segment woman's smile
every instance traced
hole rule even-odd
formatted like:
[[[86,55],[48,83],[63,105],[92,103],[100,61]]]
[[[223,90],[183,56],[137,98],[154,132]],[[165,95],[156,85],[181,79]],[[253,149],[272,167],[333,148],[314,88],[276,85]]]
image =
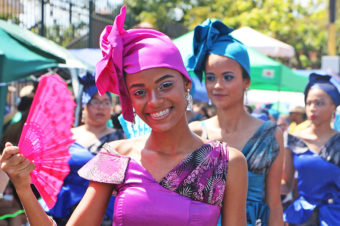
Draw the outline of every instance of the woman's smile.
[[[170,108],[160,111],[148,114],[150,115],[152,119],[156,120],[160,120],[166,118],[169,114],[171,110],[171,108]]]

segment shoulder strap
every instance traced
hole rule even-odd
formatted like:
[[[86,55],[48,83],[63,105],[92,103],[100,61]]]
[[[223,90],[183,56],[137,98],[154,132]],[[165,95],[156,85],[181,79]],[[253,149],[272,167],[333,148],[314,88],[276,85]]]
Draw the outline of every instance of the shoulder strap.
[[[204,139],[209,140],[208,137],[207,129],[206,126],[205,121],[201,120],[203,121],[200,121],[202,129],[202,133],[201,137]]]

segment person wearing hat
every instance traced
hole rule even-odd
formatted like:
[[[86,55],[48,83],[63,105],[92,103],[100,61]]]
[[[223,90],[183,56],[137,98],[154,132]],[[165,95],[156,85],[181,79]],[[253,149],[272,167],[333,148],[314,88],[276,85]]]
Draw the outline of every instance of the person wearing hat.
[[[282,187],[288,192],[293,189],[295,182],[294,173],[297,172],[297,188],[298,196],[292,204],[285,210],[284,219],[292,225],[340,225],[340,133],[331,127],[331,122],[337,106],[340,104],[340,82],[332,76],[328,75],[310,74],[309,81],[305,89],[305,109],[307,117],[310,122],[310,126],[289,136],[287,147],[290,150],[285,157],[286,161],[282,183]]]
[[[96,84],[100,94],[110,91],[120,96],[123,117],[130,122],[134,121],[135,113],[152,128],[151,134],[130,139],[115,141],[103,146],[102,150],[78,172],[82,177],[91,181],[86,193],[69,220],[68,225],[99,225],[113,192],[116,196],[113,218],[113,224],[126,226],[145,225],[181,225],[212,226],[217,224],[221,211],[224,225],[246,226],[246,215],[245,211],[247,180],[246,160],[242,154],[232,149],[222,142],[204,140],[189,130],[185,111],[190,108],[190,97],[191,79],[184,65],[179,51],[169,37],[158,31],[151,29],[131,29],[127,30],[123,29],[127,8],[123,6],[113,25],[105,28],[101,36],[100,41],[103,57],[96,65]],[[39,210],[39,205],[30,193],[29,186],[29,174],[35,165],[26,161],[23,156],[18,156],[18,148],[7,144],[0,161],[3,169],[13,181],[20,197],[31,225],[52,225],[52,222],[43,211]],[[20,167],[20,173],[12,172]]]
[[[305,111],[304,107],[297,105],[291,105],[289,108],[289,114],[288,118],[290,122],[288,130],[290,134],[293,134],[295,130],[300,130],[304,128],[309,125],[309,121],[305,121]]]
[[[61,226],[66,224],[72,213],[81,200],[85,193],[89,183],[89,181],[79,176],[77,171],[97,154],[105,144],[115,140],[125,139],[123,131],[114,129],[108,126],[107,123],[111,118],[112,100],[111,95],[107,92],[102,95],[99,95],[98,90],[95,84],[95,79],[93,75],[89,73],[79,76],[79,82],[84,86],[81,101],[82,109],[83,107],[81,118],[82,124],[72,129],[73,137],[75,141],[69,148],[71,156],[69,163],[71,171],[64,181],[62,188],[58,195],[56,203],[52,209],[45,209],[46,213],[53,217],[57,224]],[[110,200],[109,207],[106,211],[103,221],[101,222],[101,226],[112,225],[112,214],[114,202],[114,196]]]
[[[219,140],[227,143],[231,149],[237,150],[243,153],[247,160],[248,166],[248,190],[246,212],[247,210],[247,225],[283,225],[282,216],[282,208],[280,196],[280,180],[282,171],[283,151],[283,138],[282,133],[275,123],[269,120],[265,122],[252,116],[244,110],[244,93],[251,84],[250,65],[247,49],[242,43],[232,37],[230,33],[232,30],[220,21],[207,19],[206,21],[196,27],[194,31],[193,44],[193,55],[188,59],[187,68],[195,73],[202,82],[205,75],[205,84],[208,96],[217,109],[217,114],[209,119],[203,121],[190,123],[190,128],[196,133],[204,139]]]

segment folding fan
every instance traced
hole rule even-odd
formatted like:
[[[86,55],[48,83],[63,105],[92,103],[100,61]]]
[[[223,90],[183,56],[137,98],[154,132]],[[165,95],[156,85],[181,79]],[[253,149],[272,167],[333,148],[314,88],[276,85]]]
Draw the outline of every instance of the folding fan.
[[[28,117],[24,125],[18,145],[21,153],[31,161],[35,163],[36,167],[31,174],[31,180],[37,189],[49,208],[52,208],[56,202],[58,193],[59,193],[64,179],[68,174],[70,170],[68,163],[70,156],[68,149],[69,145],[73,143],[71,129],[74,119],[73,115],[75,104],[72,97],[71,91],[67,89],[67,84],[56,74],[49,74],[41,77],[30,110]]]

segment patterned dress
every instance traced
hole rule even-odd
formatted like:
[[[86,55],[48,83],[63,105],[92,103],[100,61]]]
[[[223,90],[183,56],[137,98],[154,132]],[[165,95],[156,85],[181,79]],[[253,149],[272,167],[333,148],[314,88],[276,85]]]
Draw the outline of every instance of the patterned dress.
[[[293,157],[293,163],[298,174],[297,178],[298,182],[297,185],[299,196],[286,210],[284,214],[284,221],[294,224],[314,226],[319,225],[340,225],[340,134],[338,133],[330,138],[326,144],[321,148],[319,154],[312,152],[302,140],[293,136],[289,136],[288,143],[288,148],[292,151]]]
[[[248,141],[244,147],[242,152],[246,158],[248,166],[248,187],[246,212],[247,214],[247,225],[250,226],[259,225],[264,226],[268,225],[269,213],[269,208],[265,201],[265,188],[266,176],[270,167],[279,153],[280,147],[276,139],[275,134],[277,126],[276,124],[270,121],[265,121],[258,129]],[[201,121],[202,129],[202,137],[208,139],[207,132],[204,121]],[[221,217],[218,223],[218,225],[221,225]]]
[[[109,183],[114,185],[116,195],[116,199],[114,209],[113,225],[121,225],[125,226],[140,225],[193,225],[212,226],[217,224],[222,205],[226,183],[228,164],[228,153],[226,144],[216,141],[212,141],[202,146],[190,154],[166,175],[160,182],[156,181],[146,169],[133,159],[116,153],[108,145],[104,145],[103,150],[83,167],[79,171],[79,175],[89,180],[105,183]]]
[[[263,226],[268,225],[269,212],[269,208],[265,201],[265,190],[266,176],[272,164],[278,155],[280,150],[280,147],[276,139],[275,134],[277,128],[276,124],[270,121],[265,121],[248,141],[244,147],[242,152],[246,158],[248,165],[248,182],[247,205],[247,225],[261,225]]]

